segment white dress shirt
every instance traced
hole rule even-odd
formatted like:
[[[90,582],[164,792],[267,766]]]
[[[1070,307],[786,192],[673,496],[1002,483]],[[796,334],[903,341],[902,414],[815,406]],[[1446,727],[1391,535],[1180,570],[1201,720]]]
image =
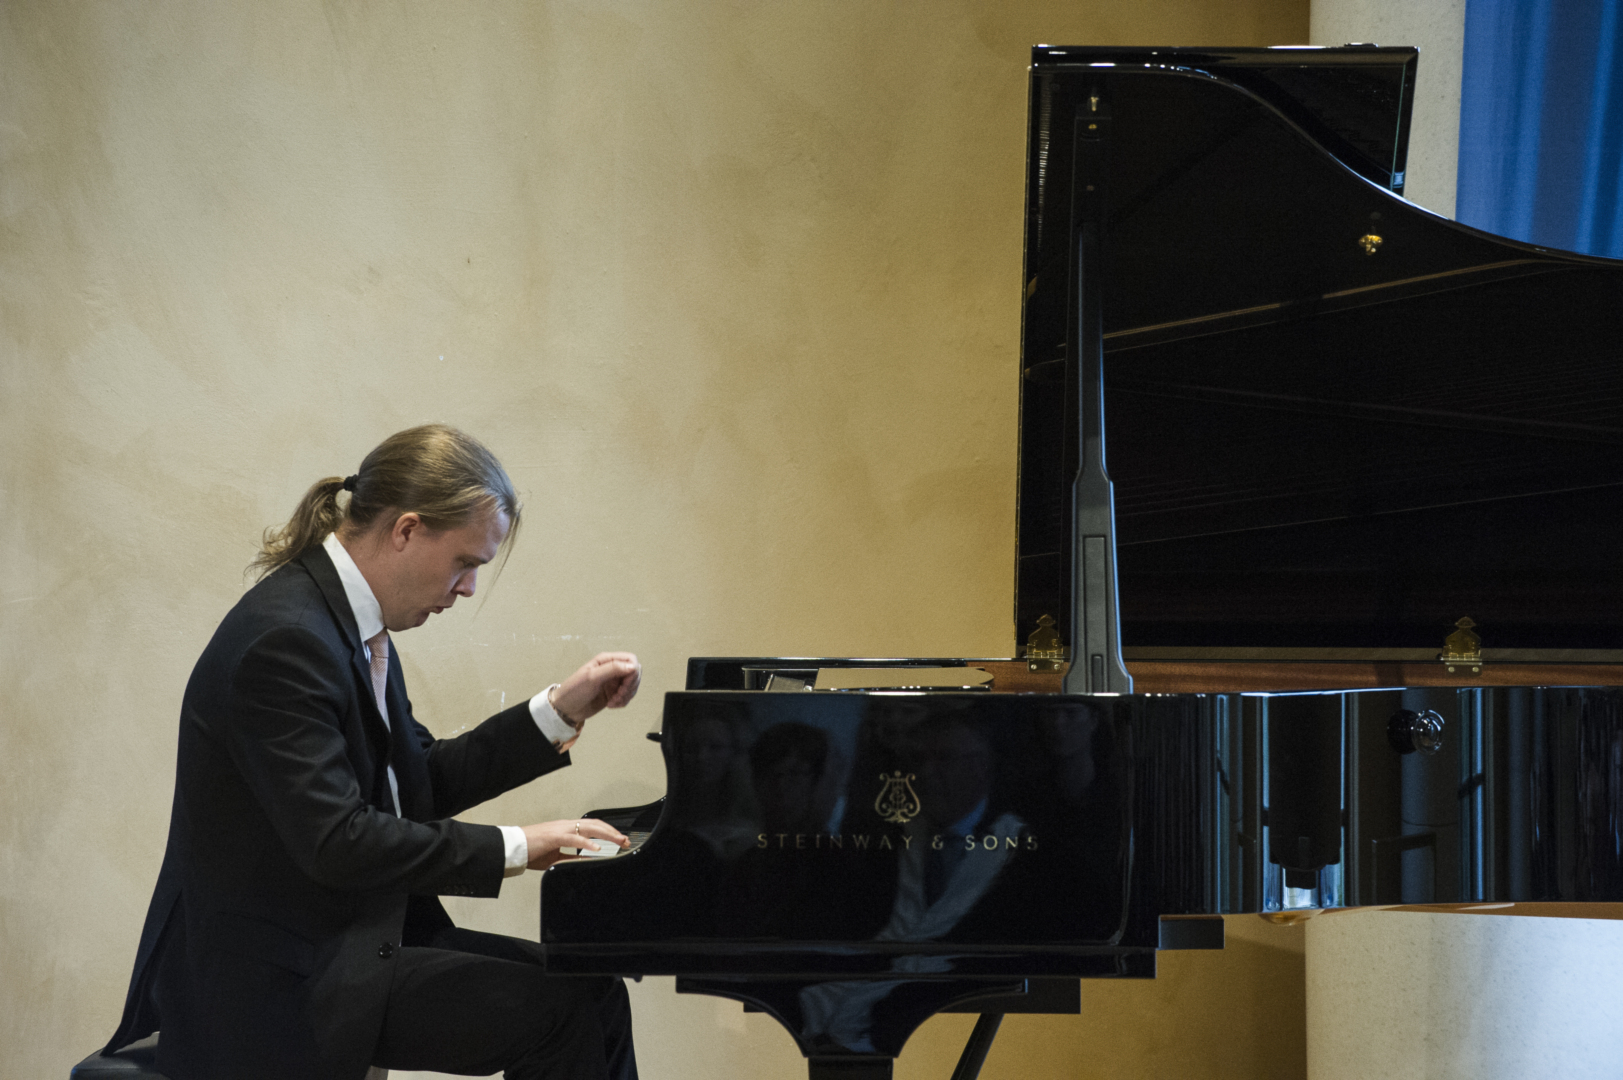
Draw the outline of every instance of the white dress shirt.
[[[322,544],[334,565],[357,623],[357,628],[370,663],[370,650],[364,643],[384,629],[381,609],[370,586],[348,552],[334,534],[328,534]],[[555,746],[560,746],[577,738],[577,730],[562,718],[550,702],[550,693],[558,684],[553,684],[529,700],[530,713],[541,733]],[[516,826],[498,826],[502,833],[505,849],[505,876],[513,876],[524,872],[528,859],[528,846],[523,829]],[[388,765],[387,774],[396,814],[400,814],[397,779],[393,766]],[[391,723],[386,710],[379,704],[386,727]]]

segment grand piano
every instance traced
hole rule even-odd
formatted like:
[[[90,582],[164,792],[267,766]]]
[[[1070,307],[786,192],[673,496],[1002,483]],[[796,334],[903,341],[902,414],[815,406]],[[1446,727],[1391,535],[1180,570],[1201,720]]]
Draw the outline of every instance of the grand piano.
[[[1623,264],[1498,238],[1432,214],[1402,199],[1415,49],[1136,49],[1037,47],[1031,59],[1014,656],[1002,658],[693,658],[685,691],[667,695],[659,741],[668,770],[667,797],[650,806],[594,811],[632,834],[632,852],[555,866],[542,877],[540,933],[550,972],[677,975],[678,990],[724,996],[777,1017],[799,1043],[814,1080],[887,1078],[908,1034],[937,1010],[981,1013],[954,1080],[971,1080],[1005,1012],[1076,1011],[1081,978],[1153,978],[1160,949],[1222,947],[1222,914],[1256,912],[1287,919],[1335,906],[1555,901],[1623,902],[1623,289]]]

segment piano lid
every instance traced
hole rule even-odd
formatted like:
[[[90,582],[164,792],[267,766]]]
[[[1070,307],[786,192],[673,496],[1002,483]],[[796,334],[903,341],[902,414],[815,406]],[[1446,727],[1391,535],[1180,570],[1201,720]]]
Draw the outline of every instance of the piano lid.
[[[1077,469],[1073,135],[1080,111],[1103,106],[1111,118],[1104,176],[1103,323],[1107,464],[1114,483],[1122,645],[1191,648],[1438,648],[1457,619],[1470,615],[1490,649],[1617,649],[1623,641],[1623,363],[1623,263],[1520,244],[1435,216],[1392,193],[1402,188],[1414,49],[1134,49],[1038,47],[1031,82],[1018,530],[1017,641],[1023,643],[1045,613],[1063,620],[1070,608],[1071,484]]]

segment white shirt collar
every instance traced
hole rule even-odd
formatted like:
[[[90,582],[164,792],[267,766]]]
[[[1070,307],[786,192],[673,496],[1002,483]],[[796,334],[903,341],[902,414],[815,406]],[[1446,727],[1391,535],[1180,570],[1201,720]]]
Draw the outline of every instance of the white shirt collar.
[[[323,547],[333,562],[356,620],[358,631],[364,643],[384,629],[380,605],[366,580],[351,556],[334,534],[329,533],[323,541]]]

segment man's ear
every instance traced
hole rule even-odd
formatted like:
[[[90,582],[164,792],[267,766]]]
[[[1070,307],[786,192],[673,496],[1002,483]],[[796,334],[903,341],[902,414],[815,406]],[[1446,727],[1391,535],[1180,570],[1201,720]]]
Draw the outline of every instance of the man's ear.
[[[392,527],[390,537],[393,548],[398,552],[404,550],[412,538],[418,535],[425,527],[419,515],[414,512],[408,512],[397,517]]]

